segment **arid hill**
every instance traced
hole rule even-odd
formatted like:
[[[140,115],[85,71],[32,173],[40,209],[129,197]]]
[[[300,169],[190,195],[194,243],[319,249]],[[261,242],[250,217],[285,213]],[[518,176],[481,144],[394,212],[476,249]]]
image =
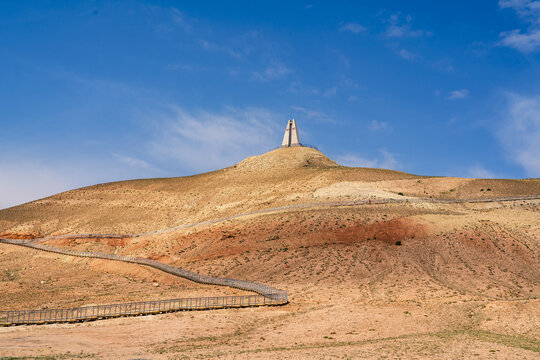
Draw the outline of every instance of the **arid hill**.
[[[214,223],[189,226],[162,233],[124,239],[49,239],[44,242],[54,246],[147,257],[205,274],[261,282],[290,291],[290,304],[282,307],[174,313],[156,316],[106,320],[94,323],[53,325],[23,328],[0,328],[1,356],[80,354],[102,358],[330,358],[537,359],[540,349],[540,199],[475,203],[434,203],[420,199],[484,199],[523,195],[540,195],[540,180],[471,179],[418,176],[390,170],[342,167],[312,148],[282,148],[245,160],[229,168],[191,177],[127,181],[91,186],[0,211],[0,233],[10,237],[39,237],[57,234],[90,233],[137,233],[295,204],[314,204],[248,215]],[[101,260],[71,257],[0,244],[0,309],[64,307],[147,299],[234,294],[235,290],[197,285],[137,265]],[[369,199],[374,203],[327,207],[328,202]]]
[[[234,166],[204,174],[186,177],[124,181],[96,185],[69,191],[8,209],[0,210],[0,235],[15,237],[40,237],[56,234],[85,233],[138,233],[258,210],[286,205],[324,201],[372,198],[389,198],[401,196],[428,198],[473,198],[536,194],[540,194],[540,180],[488,180],[417,176],[397,171],[365,168],[352,168],[340,166],[315,149],[304,147],[294,147],[274,150],[262,155],[248,158]]]

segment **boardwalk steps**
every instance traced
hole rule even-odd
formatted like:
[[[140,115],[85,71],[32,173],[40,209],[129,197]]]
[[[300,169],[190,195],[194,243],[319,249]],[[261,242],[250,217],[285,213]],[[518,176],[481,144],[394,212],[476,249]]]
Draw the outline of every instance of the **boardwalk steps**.
[[[288,292],[255,282],[224,278],[209,277],[149,259],[135,257],[74,250],[54,247],[26,240],[0,239],[0,243],[22,246],[44,251],[73,256],[113,260],[149,266],[174,275],[202,284],[225,286],[258,293],[255,295],[245,295],[210,297],[184,298],[90,306],[67,309],[19,310],[7,311],[0,311],[0,325],[39,324],[62,322],[73,322],[125,316],[143,315],[185,310],[205,310],[227,308],[281,305],[288,303]]]
[[[0,243],[23,246],[39,250],[80,257],[98,258],[121,261],[149,266],[171,274],[204,284],[226,286],[258,293],[256,295],[186,298],[89,306],[70,309],[55,309],[0,311],[0,325],[31,324],[39,324],[59,322],[71,322],[100,319],[123,316],[143,315],[185,310],[206,310],[223,308],[246,307],[273,305],[282,305],[288,303],[288,292],[265,285],[247,281],[223,278],[208,277],[153,260],[143,258],[91,252],[79,251],[48,246],[39,242],[52,239],[95,238],[130,238],[170,232],[193,226],[209,225],[245,216],[261,214],[278,211],[324,207],[356,206],[371,204],[406,203],[435,203],[440,204],[463,203],[473,203],[540,200],[540,195],[531,195],[498,198],[466,199],[380,199],[349,201],[323,202],[290,205],[265,209],[197,223],[189,224],[138,234],[84,234],[62,235],[30,240],[0,239]]]

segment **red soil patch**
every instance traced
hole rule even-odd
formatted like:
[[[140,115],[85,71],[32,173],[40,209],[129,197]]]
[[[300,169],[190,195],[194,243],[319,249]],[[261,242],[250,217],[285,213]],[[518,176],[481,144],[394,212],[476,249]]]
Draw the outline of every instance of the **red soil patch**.
[[[200,232],[180,237],[172,252],[185,258],[187,256],[196,261],[233,256],[249,251],[271,249],[276,247],[292,249],[309,246],[324,246],[330,244],[350,244],[371,241],[388,245],[393,245],[405,239],[421,239],[426,237],[426,230],[424,226],[413,218],[397,218],[389,220],[377,220],[367,223],[361,220],[343,219],[328,216],[323,213],[312,218],[283,220],[263,218],[257,219],[247,224],[239,224],[232,227],[225,225],[206,229]],[[202,243],[206,245],[202,248],[195,245]]]
[[[39,238],[41,237],[39,234],[35,233],[26,234],[10,233],[2,233],[1,235],[0,233],[0,238],[15,239],[23,239],[27,240]]]
[[[405,218],[400,218],[387,221],[364,224],[360,224],[339,229],[322,229],[316,233],[314,237],[318,239],[327,239],[337,243],[348,244],[355,243],[360,241],[371,240],[390,244],[394,244],[398,241],[405,239],[421,238],[426,236],[426,231],[424,226],[411,219]]]
[[[128,245],[131,241],[130,240],[132,239],[128,238],[108,238],[104,239],[103,238],[99,239],[96,240],[100,241],[106,241],[109,246],[120,247],[124,247]]]
[[[93,238],[60,238],[48,240],[47,243],[52,246],[72,246],[84,244],[88,244],[92,243],[97,244],[107,245],[111,247],[124,247],[130,244],[132,239],[123,237],[121,238],[114,237],[112,238],[99,237]]]
[[[173,258],[172,257],[168,255],[158,254],[153,254],[148,257],[149,259],[159,261],[165,263],[171,263],[173,262]]]

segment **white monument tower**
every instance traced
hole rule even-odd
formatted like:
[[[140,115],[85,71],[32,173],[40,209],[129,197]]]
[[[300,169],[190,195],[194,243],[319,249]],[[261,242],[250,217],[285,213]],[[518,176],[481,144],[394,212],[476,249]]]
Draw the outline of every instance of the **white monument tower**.
[[[295,119],[293,118],[293,119],[288,121],[284,136],[283,141],[281,146],[282,148],[287,147],[302,146],[299,140],[299,137]]]

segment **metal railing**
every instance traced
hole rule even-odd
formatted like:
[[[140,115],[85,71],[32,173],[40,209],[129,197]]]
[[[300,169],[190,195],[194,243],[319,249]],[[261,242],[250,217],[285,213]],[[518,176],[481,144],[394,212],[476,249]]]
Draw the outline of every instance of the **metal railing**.
[[[183,298],[151,301],[98,305],[68,309],[21,310],[11,311],[0,311],[0,325],[41,324],[63,322],[72,322],[93,320],[125,316],[145,315],[177,311],[196,310],[205,310],[227,308],[275,305],[280,305],[284,303],[272,298],[261,295],[247,295],[242,296],[201,297],[197,298]]]
[[[205,276],[153,260],[144,258],[74,250],[54,247],[24,240],[0,239],[0,243],[17,245],[50,252],[73,256],[114,260],[150,266],[165,272],[202,284],[225,286],[254,292],[259,295],[247,295],[191,298],[186,298],[90,306],[65,309],[22,310],[0,311],[0,325],[31,324],[37,324],[57,322],[71,322],[122,316],[151,314],[165,312],[184,310],[205,310],[223,308],[274,305],[280,305],[288,303],[288,295],[286,291],[274,288],[266,285],[253,282],[226,278],[220,278]]]
[[[210,309],[229,307],[237,307],[271,305],[279,305],[288,303],[288,294],[285,290],[276,289],[266,285],[252,282],[232,279],[209,277],[185,270],[150,259],[135,257],[73,250],[53,247],[39,243],[39,241],[62,238],[127,238],[138,237],[169,232],[193,226],[208,225],[245,216],[292,209],[365,205],[371,204],[408,203],[441,203],[439,204],[539,200],[540,195],[471,199],[423,199],[415,198],[393,199],[373,199],[296,204],[265,209],[202,222],[189,224],[138,234],[127,235],[123,234],[89,234],[61,235],[32,240],[0,239],[0,243],[13,244],[56,253],[74,256],[115,260],[146,265],[199,283],[226,286],[258,293],[260,295],[209,297],[205,298],[189,298],[90,306],[70,309],[57,309],[0,311],[0,325],[23,324],[34,324],[54,322],[64,322],[86,320],[131,315],[138,315],[181,310]]]

